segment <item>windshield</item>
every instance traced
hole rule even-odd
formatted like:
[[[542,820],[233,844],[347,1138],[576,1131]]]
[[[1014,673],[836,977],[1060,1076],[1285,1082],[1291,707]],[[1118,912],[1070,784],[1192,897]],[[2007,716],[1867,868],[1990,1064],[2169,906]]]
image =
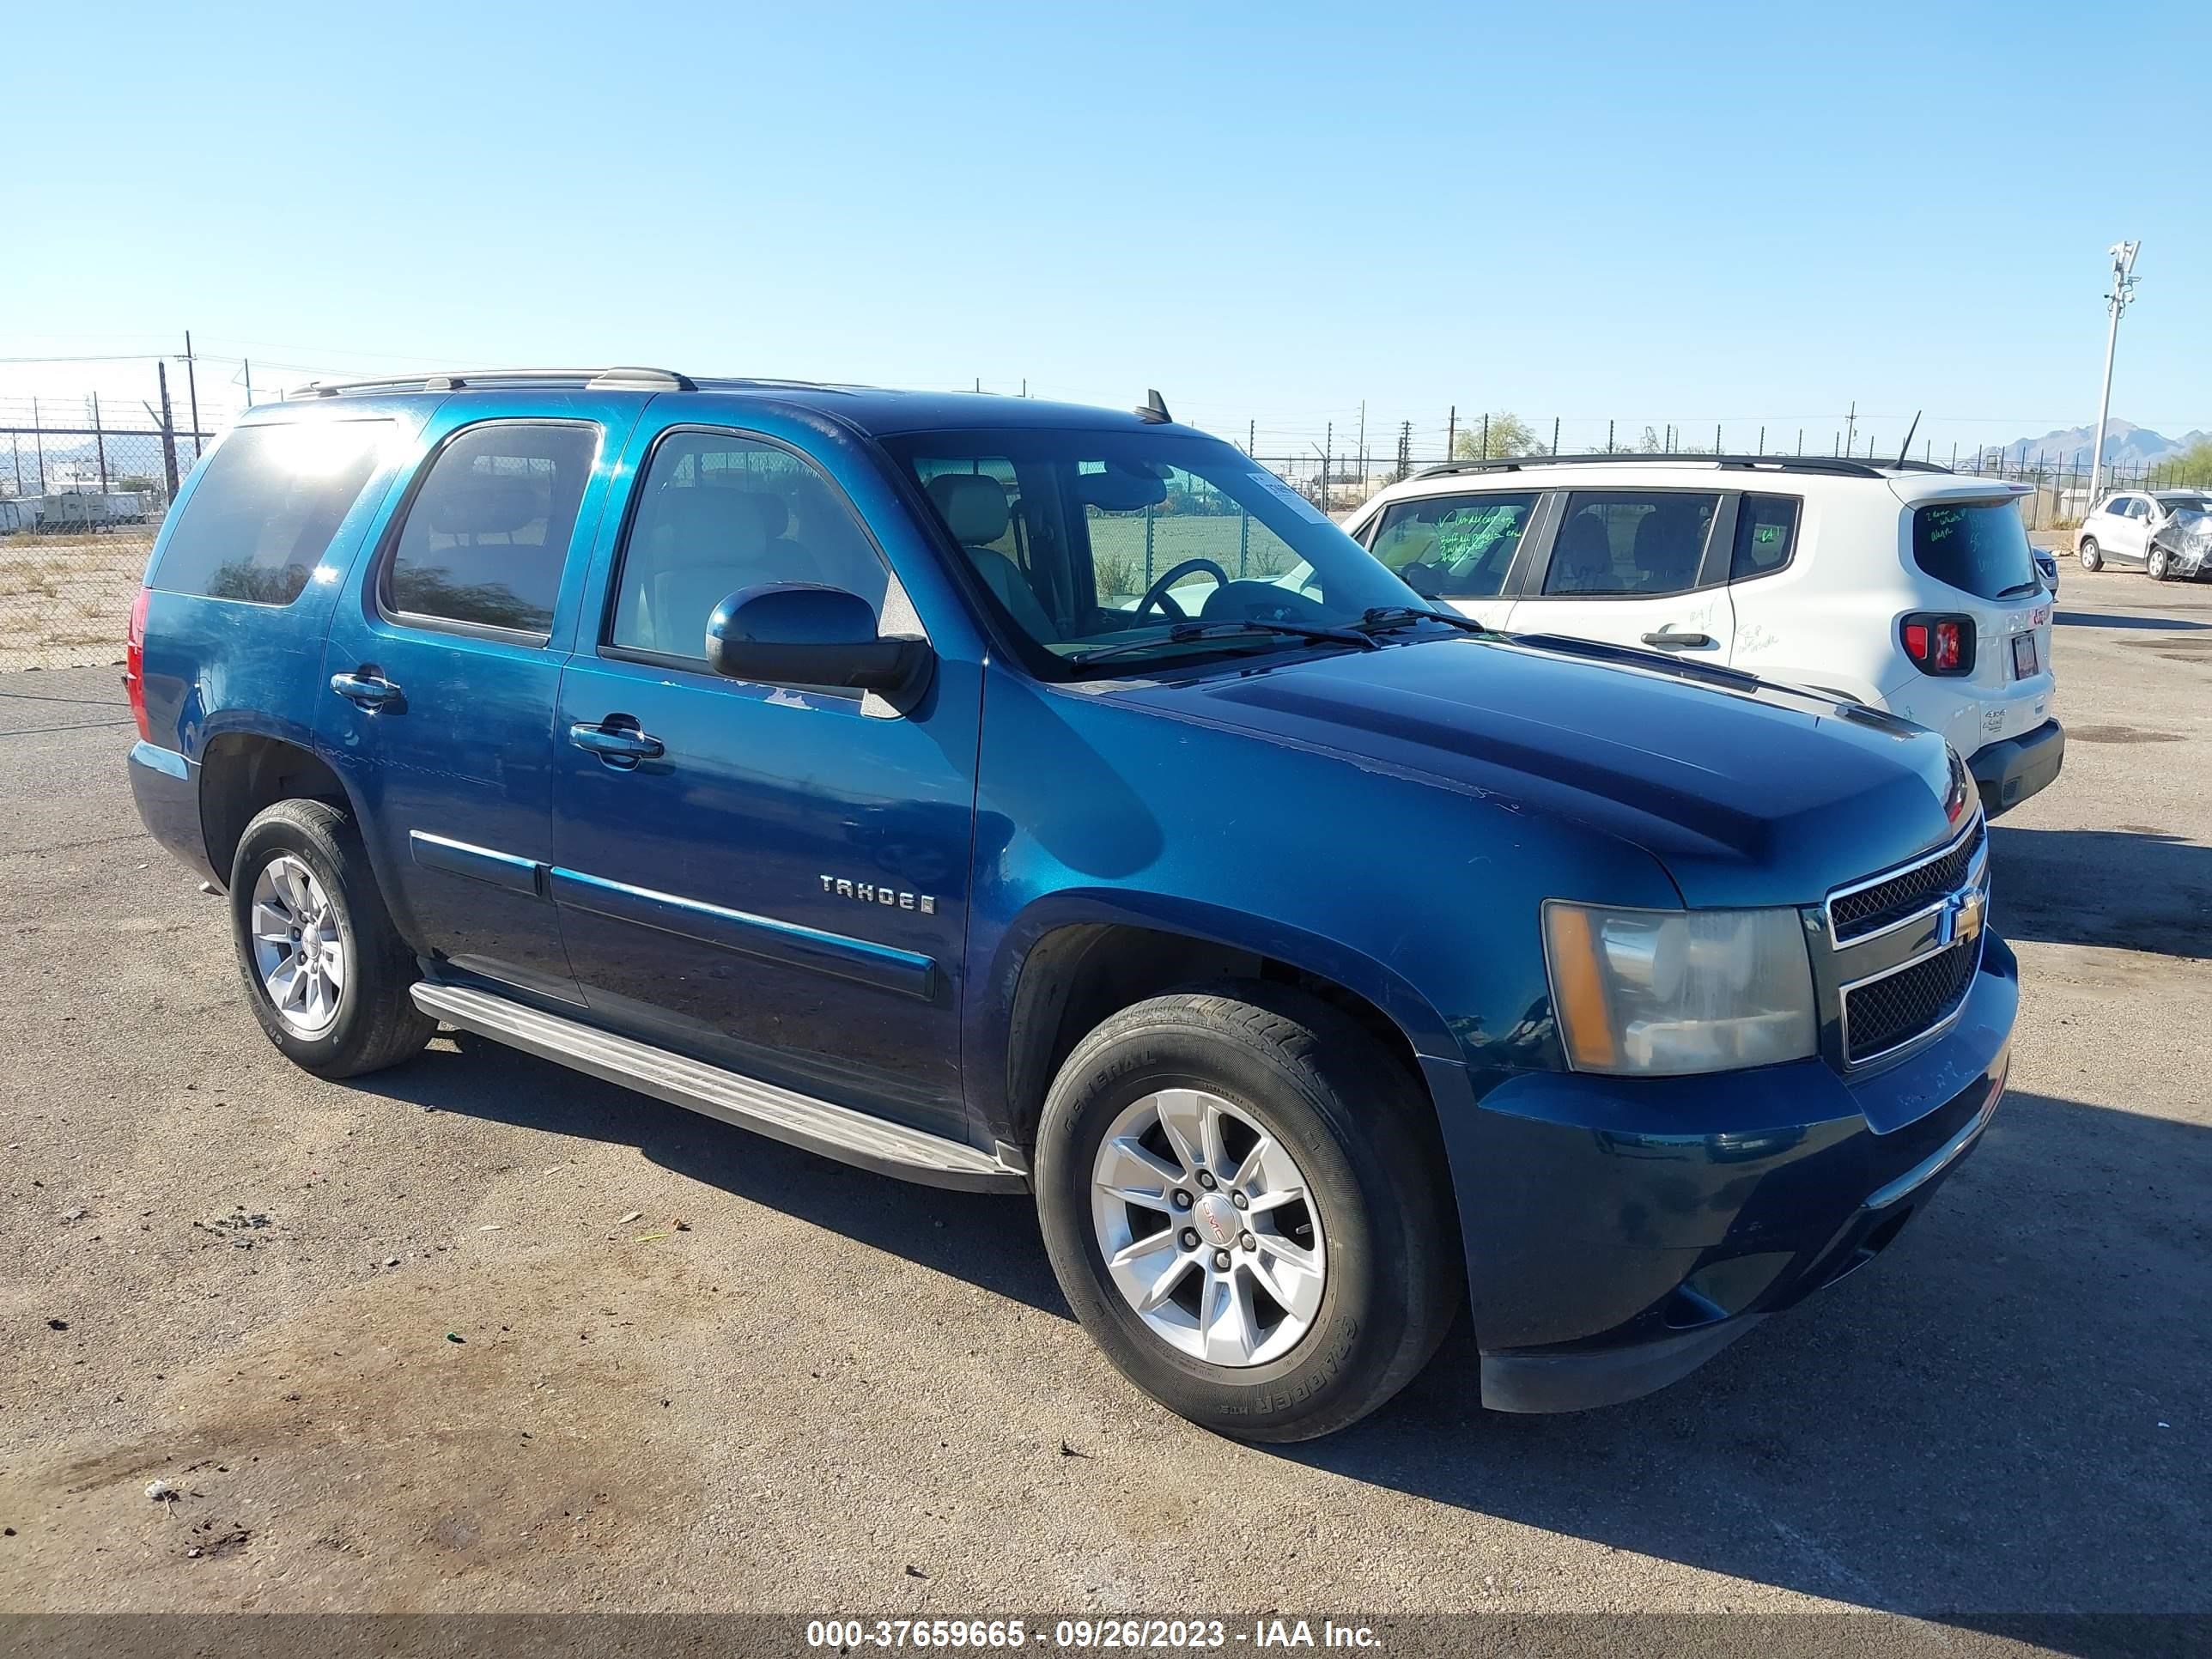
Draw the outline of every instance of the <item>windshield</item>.
[[[2164,495],[2158,498],[2168,512],[2203,514],[2212,510],[2212,498],[2188,495]]]
[[[2016,504],[2008,501],[1932,504],[1917,508],[1913,520],[1913,546],[1915,561],[1923,571],[1941,581],[1984,599],[1993,599],[2036,591],[2040,585]]]
[[[1269,651],[1342,649],[1362,642],[1313,635],[1312,629],[1345,629],[1378,607],[1426,607],[1425,603],[1297,493],[1227,443],[1188,433],[1021,429],[911,434],[884,439],[884,447],[920,484],[935,513],[977,571],[994,605],[1020,633],[1031,668],[1055,679]]]

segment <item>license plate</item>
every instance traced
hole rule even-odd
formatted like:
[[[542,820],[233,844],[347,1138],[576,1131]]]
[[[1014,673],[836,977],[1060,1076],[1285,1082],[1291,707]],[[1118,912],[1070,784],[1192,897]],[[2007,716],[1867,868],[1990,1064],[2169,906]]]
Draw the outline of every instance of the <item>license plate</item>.
[[[2011,643],[2015,678],[2031,678],[2039,672],[2036,644],[2037,636],[2030,632],[2014,636]]]

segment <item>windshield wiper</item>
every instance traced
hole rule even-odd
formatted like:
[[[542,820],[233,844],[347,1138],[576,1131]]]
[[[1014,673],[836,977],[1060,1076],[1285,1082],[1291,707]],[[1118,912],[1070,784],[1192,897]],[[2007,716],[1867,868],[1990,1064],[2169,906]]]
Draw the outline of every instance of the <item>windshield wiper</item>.
[[[1251,619],[1234,621],[1188,622],[1172,626],[1164,639],[1126,641],[1072,654],[1066,659],[1073,665],[1084,665],[1115,657],[1139,654],[1169,645],[1237,636],[1284,635],[1313,641],[1342,643],[1370,650],[1380,648],[1379,642],[1369,634],[1351,629],[1279,621]]]
[[[1436,621],[1470,633],[1502,637],[1498,630],[1457,612],[1407,605],[1369,607],[1353,627],[1367,633],[1377,633],[1422,621]]]
[[[2002,589],[1994,597],[2000,599],[2013,596],[2016,594],[2040,590],[2042,584],[2039,579],[2012,585]]]

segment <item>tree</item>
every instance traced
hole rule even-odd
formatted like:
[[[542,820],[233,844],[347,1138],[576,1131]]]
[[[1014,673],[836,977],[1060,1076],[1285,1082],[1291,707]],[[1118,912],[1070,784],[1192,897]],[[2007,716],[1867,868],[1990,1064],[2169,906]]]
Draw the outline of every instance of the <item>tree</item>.
[[[2199,441],[2171,460],[2160,465],[2158,471],[2175,486],[2188,488],[2212,487],[2212,439]]]
[[[1526,421],[1509,411],[1498,411],[1488,414],[1486,448],[1484,418],[1479,416],[1456,435],[1452,459],[1458,460],[1540,456],[1550,453]]]

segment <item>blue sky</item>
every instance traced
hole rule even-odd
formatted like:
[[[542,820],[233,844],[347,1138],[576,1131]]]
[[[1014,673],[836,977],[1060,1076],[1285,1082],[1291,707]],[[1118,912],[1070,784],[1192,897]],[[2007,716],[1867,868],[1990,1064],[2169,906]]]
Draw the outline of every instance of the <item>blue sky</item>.
[[[10,81],[0,121],[19,184],[0,276],[0,358],[175,350],[185,328],[211,359],[254,358],[257,389],[322,374],[534,362],[647,362],[695,369],[1015,391],[1126,405],[1157,384],[1178,415],[1271,451],[1349,439],[1364,399],[1370,447],[1413,419],[1422,447],[1440,447],[1447,409],[1512,408],[1577,444],[1673,421],[1695,434],[1828,447],[1848,406],[1893,445],[1916,408],[1938,450],[2093,420],[2103,344],[2104,249],[2140,237],[2140,299],[2124,324],[2114,413],[2172,434],[2212,421],[2212,237],[2201,135],[2212,8],[2146,3],[2115,23],[2087,7],[1260,7],[574,6],[449,4],[319,15],[319,8],[100,8],[101,46],[86,51],[84,12],[37,7],[10,25]],[[0,398],[145,396],[150,365],[5,362]],[[238,400],[236,362],[205,362],[199,385],[210,408]]]

